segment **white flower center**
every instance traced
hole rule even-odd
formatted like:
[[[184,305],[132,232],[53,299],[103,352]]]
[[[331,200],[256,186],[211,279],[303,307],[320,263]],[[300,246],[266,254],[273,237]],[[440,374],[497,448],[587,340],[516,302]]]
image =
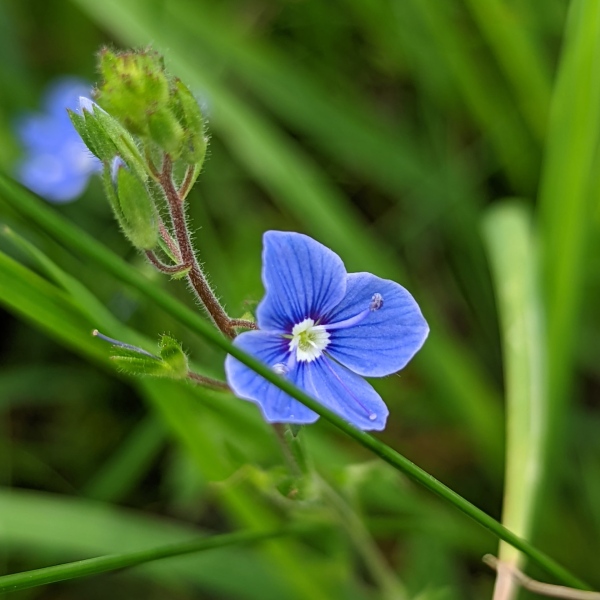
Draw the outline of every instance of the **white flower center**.
[[[329,344],[330,335],[326,330],[325,325],[316,325],[313,319],[307,318],[293,327],[289,347],[290,352],[296,352],[296,360],[301,361],[310,362],[315,360],[321,356],[324,350]]]

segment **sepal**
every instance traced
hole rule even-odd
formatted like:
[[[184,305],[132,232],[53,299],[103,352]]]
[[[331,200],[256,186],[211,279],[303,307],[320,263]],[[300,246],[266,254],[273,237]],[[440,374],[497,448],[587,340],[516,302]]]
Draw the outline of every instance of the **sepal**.
[[[181,154],[181,160],[190,165],[197,165],[197,177],[205,158],[208,140],[204,130],[204,119],[198,102],[191,92],[183,82],[175,78],[173,101],[174,112],[177,116],[185,133],[182,145]]]
[[[105,186],[105,190],[117,219],[124,233],[135,247],[142,250],[148,250],[153,248],[157,245],[159,236],[159,219],[157,211],[145,184],[136,173],[128,169],[124,161],[118,156],[112,159],[110,163],[105,164],[103,179]]]
[[[79,113],[68,111],[71,120],[75,128],[90,151],[103,162],[110,162],[115,155],[120,156],[128,166],[144,181],[148,178],[147,166],[133,138],[125,128],[114,118],[93,102],[87,98],[81,96]]]
[[[159,341],[160,356],[153,356],[130,347],[114,346],[111,358],[118,366],[124,372],[134,375],[159,377],[173,379],[186,379],[188,375],[188,361],[179,341],[163,333]]]

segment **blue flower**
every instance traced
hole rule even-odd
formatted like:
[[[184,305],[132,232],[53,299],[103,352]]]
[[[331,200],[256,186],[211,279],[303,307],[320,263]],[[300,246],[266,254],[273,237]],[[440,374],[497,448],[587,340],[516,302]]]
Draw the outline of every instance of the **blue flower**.
[[[101,170],[101,163],[87,149],[74,128],[68,116],[67,107],[74,110],[79,107],[79,97],[89,95],[91,87],[77,78],[65,77],[54,82],[47,92],[44,104],[44,112],[27,115],[21,118],[17,124],[17,133],[25,148],[26,154],[24,159],[18,167],[18,178],[23,184],[34,192],[52,202],[63,203],[77,198],[84,191],[90,175]]]
[[[388,410],[380,396],[362,377],[383,377],[402,369],[422,346],[428,334],[428,326],[417,304],[409,292],[397,283],[366,273],[347,273],[340,256],[309,237],[298,233],[269,231],[264,236],[262,276],[266,294],[257,309],[258,330],[244,332],[235,339],[236,346],[255,356],[349,422],[364,430],[382,430],[385,426]],[[302,424],[315,422],[319,416],[228,354],[225,364],[228,383],[238,397],[252,401],[259,405],[267,421]]]

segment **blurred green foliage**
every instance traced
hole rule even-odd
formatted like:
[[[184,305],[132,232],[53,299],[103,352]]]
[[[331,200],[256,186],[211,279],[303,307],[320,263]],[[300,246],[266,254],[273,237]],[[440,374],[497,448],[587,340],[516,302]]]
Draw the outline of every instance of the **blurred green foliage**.
[[[339,252],[350,271],[370,271],[406,285],[419,301],[432,328],[426,347],[400,375],[373,382],[392,409],[388,427],[379,437],[498,519],[506,492],[504,519],[578,575],[600,588],[597,560],[600,531],[600,370],[598,362],[600,271],[598,180],[600,60],[599,1],[429,0],[47,0],[0,0],[0,170],[11,174],[21,151],[13,127],[20,114],[39,107],[45,86],[57,76],[71,73],[94,81],[95,54],[103,43],[120,48],[151,45],[208,106],[209,149],[203,172],[189,198],[200,257],[231,314],[242,316],[261,299],[260,246],[264,229],[304,231]],[[175,559],[122,573],[18,592],[14,598],[457,598],[490,598],[494,577],[479,561],[484,552],[499,553],[494,538],[377,461],[321,421],[307,430],[307,448],[324,485],[314,498],[296,501],[281,494],[289,483],[277,438],[250,403],[176,382],[129,379],[113,370],[108,348],[89,335],[93,327],[152,351],[160,333],[172,333],[204,374],[221,377],[224,356],[184,330],[180,323],[44,228],[44,218],[26,217],[17,187],[1,183],[0,224],[14,232],[0,234],[0,572],[7,573],[109,552],[144,549],[204,531],[273,526],[292,515],[328,525],[327,534]],[[78,202],[52,209],[98,240],[192,307],[185,285],[157,275],[123,239],[96,180]],[[515,468],[504,473],[506,421],[508,465],[531,459],[541,474],[535,487]]]

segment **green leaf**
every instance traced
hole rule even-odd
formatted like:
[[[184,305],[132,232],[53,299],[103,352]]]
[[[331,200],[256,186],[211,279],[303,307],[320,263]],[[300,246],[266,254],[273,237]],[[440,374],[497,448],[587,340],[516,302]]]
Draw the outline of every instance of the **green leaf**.
[[[549,73],[549,67],[534,41],[534,36],[526,25],[522,8],[517,4],[510,5],[503,0],[487,0],[483,2],[476,0],[467,0],[467,4],[498,61],[514,91],[520,109],[529,128],[538,141],[543,141],[546,129],[550,102],[551,87]]]
[[[512,107],[512,102],[504,85],[493,77],[491,70],[484,63],[480,52],[474,52],[467,37],[454,21],[454,2],[446,2],[440,5],[433,0],[411,0],[411,4],[418,10],[427,27],[432,42],[437,47],[439,60],[446,64],[469,111],[489,140],[510,179],[520,190],[530,190],[533,184],[532,175],[537,169],[536,161],[538,153],[531,139]]]

